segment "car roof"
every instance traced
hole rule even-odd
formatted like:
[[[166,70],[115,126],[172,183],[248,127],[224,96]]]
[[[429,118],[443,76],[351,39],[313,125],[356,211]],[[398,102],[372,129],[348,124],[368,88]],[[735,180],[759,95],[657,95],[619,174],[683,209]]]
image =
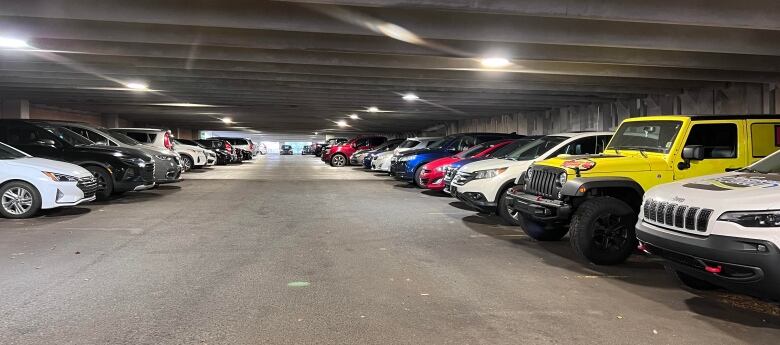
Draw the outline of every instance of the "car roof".
[[[608,135],[610,136],[614,134],[614,132],[600,131],[576,131],[574,132],[568,132],[549,134],[546,136],[557,136],[573,138],[574,137],[580,137]]]
[[[168,131],[163,129],[145,128],[111,128],[110,130],[130,131],[137,132],[145,132],[149,133],[156,132],[164,132]]]

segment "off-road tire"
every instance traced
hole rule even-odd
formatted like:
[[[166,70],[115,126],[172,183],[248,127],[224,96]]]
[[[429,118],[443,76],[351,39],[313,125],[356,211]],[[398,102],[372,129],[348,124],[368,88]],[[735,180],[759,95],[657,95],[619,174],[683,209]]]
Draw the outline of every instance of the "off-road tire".
[[[638,245],[634,227],[636,223],[637,215],[629,205],[621,200],[611,197],[597,197],[586,201],[579,207],[572,218],[570,226],[570,242],[577,255],[583,259],[598,265],[614,265],[624,262],[634,251]]]

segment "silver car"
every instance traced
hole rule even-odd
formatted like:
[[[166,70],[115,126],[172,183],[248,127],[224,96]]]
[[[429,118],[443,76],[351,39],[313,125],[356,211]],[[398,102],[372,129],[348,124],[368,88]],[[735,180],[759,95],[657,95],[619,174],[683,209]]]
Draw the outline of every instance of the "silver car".
[[[180,157],[174,152],[141,143],[121,133],[111,131],[105,128],[90,125],[82,123],[64,122],[56,122],[60,125],[101,145],[120,147],[125,147],[137,149],[151,156],[155,163],[155,183],[160,184],[173,183],[181,181],[181,176],[183,169]]]

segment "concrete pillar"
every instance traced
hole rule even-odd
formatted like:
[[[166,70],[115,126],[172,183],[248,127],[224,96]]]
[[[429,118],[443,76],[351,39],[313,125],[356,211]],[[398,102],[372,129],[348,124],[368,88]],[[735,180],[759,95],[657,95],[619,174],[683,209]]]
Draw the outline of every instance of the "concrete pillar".
[[[29,100],[15,99],[7,99],[2,101],[0,108],[0,118],[5,119],[30,119],[30,104]]]
[[[119,115],[115,114],[107,114],[109,115],[104,115],[103,118],[104,126],[108,128],[117,128],[121,127]]]

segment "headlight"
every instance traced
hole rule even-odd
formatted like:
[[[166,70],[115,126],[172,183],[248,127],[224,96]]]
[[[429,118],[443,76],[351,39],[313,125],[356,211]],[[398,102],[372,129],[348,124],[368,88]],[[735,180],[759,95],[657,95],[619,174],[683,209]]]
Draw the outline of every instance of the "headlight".
[[[746,227],[780,227],[780,210],[774,210],[770,211],[759,211],[737,212],[727,212],[721,215],[718,219],[720,221],[724,221],[736,223]]]
[[[563,186],[567,181],[567,174],[566,172],[562,172],[558,177],[558,181],[557,181],[560,186]]]
[[[495,177],[506,171],[508,169],[505,167],[503,168],[494,169],[475,171],[474,174],[475,174],[474,179],[486,179]]]
[[[533,175],[533,168],[532,166],[528,168],[525,175],[527,181],[530,181]]]
[[[155,158],[161,160],[171,160],[173,156],[163,155],[159,154],[161,155],[155,155]]]
[[[127,158],[125,159],[121,159],[124,163],[129,165],[141,167],[145,167],[146,163],[143,159],[137,158]]]
[[[78,178],[68,175],[50,172],[42,171],[42,173],[56,182],[78,182]]]
[[[414,160],[416,157],[416,155],[410,155],[406,156],[402,156],[398,158],[398,161],[402,161],[401,162],[405,161]]]

